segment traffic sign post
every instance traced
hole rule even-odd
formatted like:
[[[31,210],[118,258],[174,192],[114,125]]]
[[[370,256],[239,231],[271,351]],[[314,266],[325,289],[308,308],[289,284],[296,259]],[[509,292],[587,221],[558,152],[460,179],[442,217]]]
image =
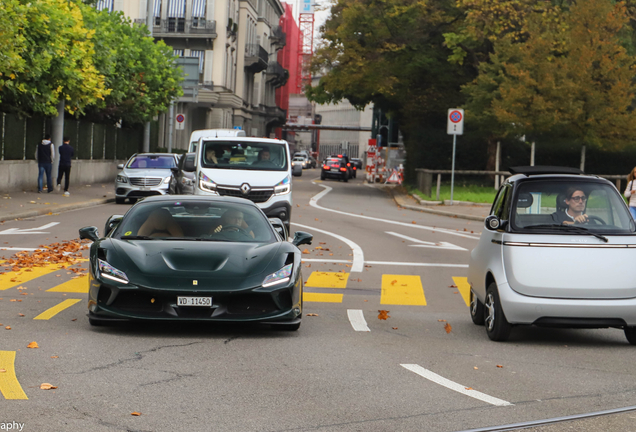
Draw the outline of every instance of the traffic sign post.
[[[185,115],[181,113],[180,113],[175,116],[176,126],[175,130],[184,130],[185,124]]]
[[[459,108],[455,109],[449,109],[447,119],[447,134],[453,135],[453,150],[452,159],[451,182],[451,190],[450,205],[453,205],[454,181],[455,158],[456,148],[456,137],[463,134],[464,114],[464,110]]]

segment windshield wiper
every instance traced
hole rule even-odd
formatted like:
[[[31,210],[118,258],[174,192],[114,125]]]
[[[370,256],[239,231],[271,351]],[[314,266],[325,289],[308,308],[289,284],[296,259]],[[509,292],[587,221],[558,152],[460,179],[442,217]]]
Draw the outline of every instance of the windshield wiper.
[[[121,239],[124,240],[151,240],[155,239],[155,238],[147,236],[122,236]]]
[[[523,227],[527,229],[536,228],[547,228],[562,229],[566,230],[573,231],[583,234],[591,235],[602,240],[607,243],[608,241],[607,237],[593,232],[588,229],[584,227],[571,225],[551,224],[542,224],[538,225],[534,225]]]

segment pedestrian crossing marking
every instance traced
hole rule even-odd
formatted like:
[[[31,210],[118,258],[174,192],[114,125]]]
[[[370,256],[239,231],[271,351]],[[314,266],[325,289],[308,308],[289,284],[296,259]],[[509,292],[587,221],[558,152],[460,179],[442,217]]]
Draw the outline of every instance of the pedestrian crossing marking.
[[[89,277],[79,277],[79,278],[71,280],[56,286],[47,290],[47,292],[54,292],[77,293],[89,293]]]
[[[406,275],[392,275],[382,274],[381,297],[381,304],[394,305],[416,305],[425,306],[427,305],[420,276]]]
[[[68,308],[81,301],[81,299],[67,299],[55,306],[45,311],[34,318],[34,320],[48,320],[60,312]]]
[[[37,278],[44,275],[60,270],[61,264],[51,264],[41,267],[24,268],[24,269],[14,272],[8,272],[0,276],[0,291],[9,289]]]
[[[346,288],[349,273],[333,272],[322,272],[314,271],[310,276],[304,286],[310,287],[325,288],[337,288],[342,289]]]
[[[342,303],[343,299],[343,294],[319,293],[303,292],[303,301],[308,302],[315,302],[336,303]]]
[[[0,369],[3,369],[7,372],[0,373],[0,391],[3,395],[5,399],[20,399],[24,400],[28,399],[15,375],[15,365],[14,367],[16,352],[14,351],[0,351]]]
[[[452,277],[452,278],[460,293],[463,299],[468,307],[470,306],[470,286],[467,281],[467,277]]]

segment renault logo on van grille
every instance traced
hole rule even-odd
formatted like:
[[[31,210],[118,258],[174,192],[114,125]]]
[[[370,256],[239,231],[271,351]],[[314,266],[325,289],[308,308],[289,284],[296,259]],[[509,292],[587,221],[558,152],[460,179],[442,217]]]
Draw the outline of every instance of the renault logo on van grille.
[[[251,189],[250,185],[246,183],[243,183],[240,188],[244,195],[248,195],[250,193]]]

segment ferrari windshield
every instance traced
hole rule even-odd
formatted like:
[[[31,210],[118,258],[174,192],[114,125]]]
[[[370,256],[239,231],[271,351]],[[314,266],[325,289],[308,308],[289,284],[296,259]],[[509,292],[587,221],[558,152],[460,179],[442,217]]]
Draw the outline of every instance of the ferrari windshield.
[[[535,232],[543,230],[556,231],[560,233],[572,233],[578,231],[571,228],[581,228],[595,233],[606,234],[620,234],[635,233],[634,223],[622,198],[612,185],[599,181],[572,181],[534,180],[520,183],[511,211],[511,222],[514,229],[526,232]]]
[[[138,169],[169,169],[177,166],[176,165],[175,159],[173,156],[163,155],[138,155],[131,158],[127,164],[126,168]]]
[[[201,165],[206,168],[275,171],[286,171],[288,156],[285,145],[280,143],[254,142],[218,141],[203,141],[203,150],[201,154]]]
[[[131,208],[113,234],[113,238],[125,240],[180,240],[205,241],[249,242],[270,243],[276,240],[269,222],[260,211],[252,206],[228,202],[183,200],[176,199],[170,202],[142,202]]]

